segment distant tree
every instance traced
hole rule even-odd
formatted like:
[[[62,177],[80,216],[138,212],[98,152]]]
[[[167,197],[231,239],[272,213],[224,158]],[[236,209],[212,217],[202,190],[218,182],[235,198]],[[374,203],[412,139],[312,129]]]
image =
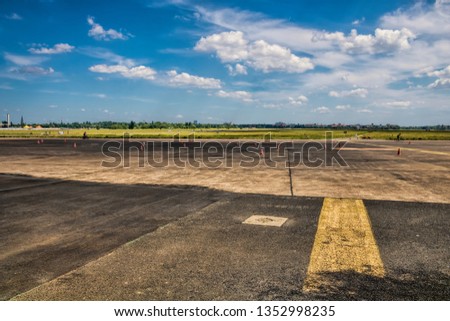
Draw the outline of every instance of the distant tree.
[[[131,121],[128,126],[128,130],[129,129],[131,130],[135,128],[136,124],[134,121]]]
[[[235,126],[230,122],[226,122],[224,123],[223,123],[221,127],[224,128],[231,129],[229,128],[233,127]]]

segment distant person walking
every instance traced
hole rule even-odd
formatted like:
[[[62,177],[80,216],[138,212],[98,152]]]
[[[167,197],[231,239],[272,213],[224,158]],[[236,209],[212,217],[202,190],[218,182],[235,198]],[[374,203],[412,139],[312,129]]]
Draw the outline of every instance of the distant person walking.
[[[83,139],[88,139],[87,133],[85,131],[83,134]]]
[[[401,134],[400,132],[397,136],[397,141],[400,141],[400,138]]]

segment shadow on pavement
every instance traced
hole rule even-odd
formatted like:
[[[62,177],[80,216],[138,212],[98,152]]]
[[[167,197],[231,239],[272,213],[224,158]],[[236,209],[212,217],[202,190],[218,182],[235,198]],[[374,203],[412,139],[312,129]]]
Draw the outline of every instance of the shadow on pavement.
[[[313,291],[306,295],[303,299],[314,300],[367,300],[374,301],[378,300],[387,301],[403,301],[401,300],[422,301],[430,300],[439,301],[450,300],[450,276],[443,273],[427,271],[419,272],[401,271],[391,271],[386,277],[382,278],[357,273],[352,271],[331,273],[322,273],[320,276],[323,284]]]

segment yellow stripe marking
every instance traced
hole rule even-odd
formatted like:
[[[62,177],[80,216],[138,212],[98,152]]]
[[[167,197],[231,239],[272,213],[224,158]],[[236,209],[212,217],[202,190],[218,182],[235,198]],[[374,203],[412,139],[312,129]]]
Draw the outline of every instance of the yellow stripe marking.
[[[373,234],[368,214],[362,200],[344,199],[325,198],[320,216],[307,274],[303,290],[306,291],[311,291],[318,288],[326,283],[326,273],[341,272],[354,272],[379,277],[383,277],[385,272],[377,244]]]

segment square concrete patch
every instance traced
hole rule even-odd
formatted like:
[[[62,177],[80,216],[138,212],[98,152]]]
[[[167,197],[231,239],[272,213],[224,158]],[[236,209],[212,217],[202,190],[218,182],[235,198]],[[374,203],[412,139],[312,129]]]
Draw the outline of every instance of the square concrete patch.
[[[261,225],[266,226],[270,226],[281,227],[287,220],[287,218],[271,216],[257,215],[252,215],[243,222],[243,224]]]

